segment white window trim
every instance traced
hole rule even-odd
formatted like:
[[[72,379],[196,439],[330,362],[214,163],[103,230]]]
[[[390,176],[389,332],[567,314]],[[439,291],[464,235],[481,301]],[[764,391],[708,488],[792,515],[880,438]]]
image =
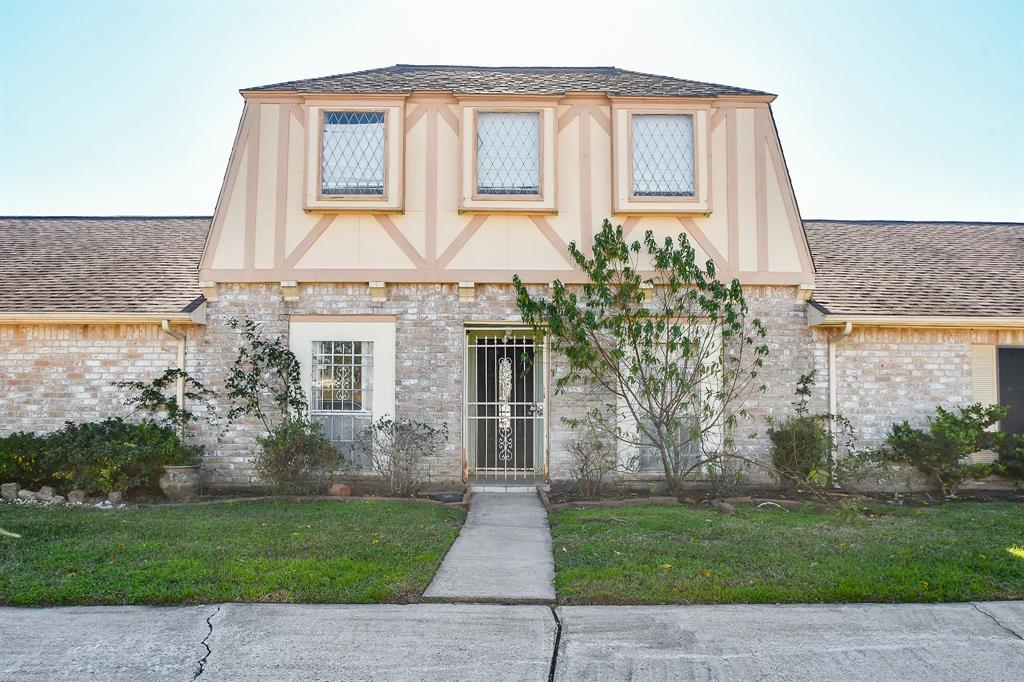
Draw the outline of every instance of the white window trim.
[[[373,343],[371,409],[373,421],[385,416],[395,417],[396,369],[396,321],[390,319],[379,321],[294,321],[289,324],[289,348],[295,354],[300,366],[300,381],[307,405],[311,403],[312,375],[312,350],[314,341],[356,341]]]
[[[460,197],[459,210],[463,213],[513,213],[552,214],[557,213],[556,185],[557,169],[557,106],[552,103],[514,102],[498,102],[485,105],[464,103],[461,110]],[[540,114],[539,143],[539,195],[527,195],[478,194],[477,189],[477,114],[484,112],[535,113]]]
[[[303,209],[308,212],[320,212],[401,213],[404,207],[404,130],[405,108],[404,101],[400,98],[394,100],[382,99],[367,100],[333,99],[306,100],[305,108],[305,192]],[[385,113],[384,134],[385,155],[384,164],[384,195],[345,194],[341,195],[322,194],[322,145],[323,113],[336,111]]]
[[[612,185],[614,214],[654,214],[709,215],[712,211],[710,196],[711,168],[709,123],[710,105],[687,104],[674,107],[662,104],[612,102]],[[695,187],[693,196],[661,197],[634,196],[632,177],[632,118],[633,114],[689,115],[693,117],[694,153],[694,179]]]
[[[641,440],[637,422],[629,410],[624,399],[619,395],[616,402],[617,424],[623,433],[635,435],[637,441]],[[640,452],[640,445],[625,442],[619,438],[617,450],[617,455],[620,465],[625,466],[629,464],[631,460],[639,462]],[[705,446],[698,445],[701,456],[705,452],[713,449],[722,443],[723,437],[722,425],[718,422],[708,433],[705,438]],[[663,476],[663,470],[638,470],[635,475],[642,477],[649,476]],[[700,394],[703,399],[708,389],[706,382],[702,382],[700,389]],[[719,354],[723,351],[720,337],[719,336],[718,348]]]

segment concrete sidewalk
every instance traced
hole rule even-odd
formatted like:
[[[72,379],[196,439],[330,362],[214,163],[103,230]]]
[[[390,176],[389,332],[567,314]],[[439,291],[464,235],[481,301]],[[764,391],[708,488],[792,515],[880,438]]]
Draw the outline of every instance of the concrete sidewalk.
[[[552,603],[555,597],[553,585],[554,573],[551,538],[546,512],[535,491],[530,493],[477,493],[471,498],[468,516],[458,538],[452,546],[424,594],[424,600],[461,603],[477,602],[523,604]]]
[[[1024,663],[1024,601],[970,604],[735,606],[567,607],[480,605],[304,605],[232,604],[190,607],[128,607],[0,608],[0,680],[282,680],[494,680],[548,680],[553,669],[555,680],[831,680],[972,681],[1019,680]]]

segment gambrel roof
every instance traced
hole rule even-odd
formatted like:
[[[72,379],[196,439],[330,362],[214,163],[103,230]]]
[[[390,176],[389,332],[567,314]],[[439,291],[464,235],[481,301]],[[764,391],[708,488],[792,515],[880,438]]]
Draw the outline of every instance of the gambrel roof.
[[[710,98],[721,96],[774,96],[757,90],[637,72],[613,67],[500,67],[398,64],[393,66],[247,88],[241,92],[284,91],[308,94],[408,94],[415,91],[441,91],[464,95],[526,95],[557,96],[572,92],[602,93],[611,96],[666,97],[687,97]]]
[[[812,303],[825,314],[840,315],[1023,317],[1024,313],[1024,223],[986,223],[804,220],[804,225],[817,274]]]
[[[0,313],[189,313],[203,301],[198,282],[198,265],[210,222],[210,217],[0,217]]]

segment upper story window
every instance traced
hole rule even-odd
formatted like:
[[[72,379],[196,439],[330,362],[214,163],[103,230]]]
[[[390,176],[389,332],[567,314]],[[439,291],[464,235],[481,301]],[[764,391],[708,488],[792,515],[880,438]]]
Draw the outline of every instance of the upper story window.
[[[540,112],[479,112],[477,122],[476,159],[476,193],[482,195],[509,195],[540,196],[541,154],[540,136],[541,118]]]
[[[385,160],[386,156],[385,111],[324,111],[322,117],[320,193],[325,196],[385,196]]]
[[[693,116],[688,114],[632,114],[630,128],[632,193],[636,197],[694,197],[695,188]]]

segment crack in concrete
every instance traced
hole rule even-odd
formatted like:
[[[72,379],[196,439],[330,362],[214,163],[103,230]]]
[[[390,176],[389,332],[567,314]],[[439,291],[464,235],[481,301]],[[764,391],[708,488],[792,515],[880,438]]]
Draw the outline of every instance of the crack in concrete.
[[[975,602],[971,602],[971,605],[980,613],[986,616],[994,622],[998,626],[1018,639],[1024,641],[1024,636],[1022,636],[1012,629],[1003,623],[997,618],[983,609]]]
[[[213,635],[213,625],[212,621],[213,617],[217,615],[222,607],[219,604],[206,620],[208,631],[201,643],[206,650],[206,654],[198,661],[198,668],[192,678],[193,682],[203,674],[208,659],[212,652],[208,643],[209,638]]]
[[[552,615],[556,625],[554,645],[549,671],[548,682],[554,682],[556,670],[562,632],[562,625],[555,606],[549,606]]]

